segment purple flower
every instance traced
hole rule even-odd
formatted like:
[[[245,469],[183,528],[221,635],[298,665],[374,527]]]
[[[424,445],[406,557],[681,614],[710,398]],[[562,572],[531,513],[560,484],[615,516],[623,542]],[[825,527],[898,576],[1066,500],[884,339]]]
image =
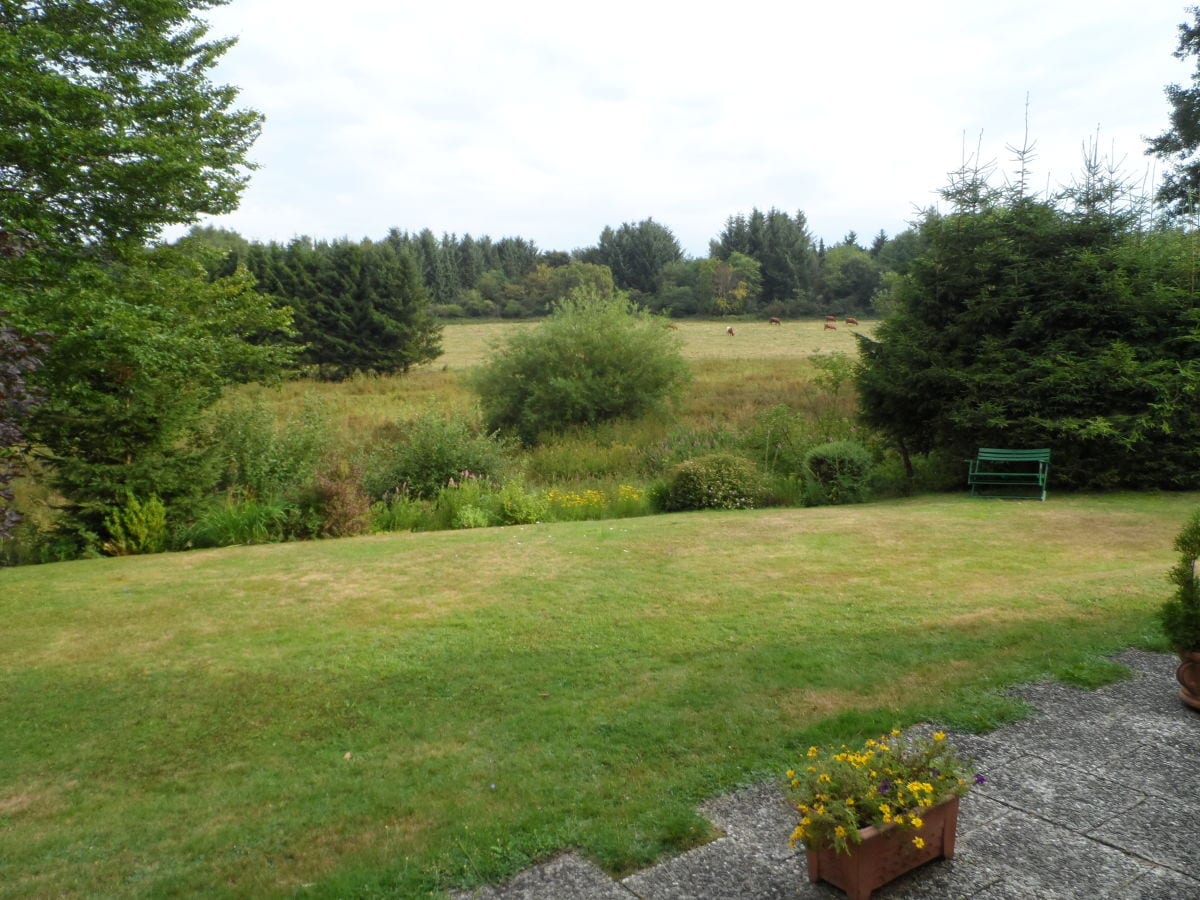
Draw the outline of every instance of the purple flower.
[[[886,795],[892,790],[893,784],[890,780],[885,780],[881,782],[878,789],[880,794]]]
[[[981,774],[976,774],[974,777],[974,781],[976,785],[980,785],[985,784],[987,780],[985,776]]]

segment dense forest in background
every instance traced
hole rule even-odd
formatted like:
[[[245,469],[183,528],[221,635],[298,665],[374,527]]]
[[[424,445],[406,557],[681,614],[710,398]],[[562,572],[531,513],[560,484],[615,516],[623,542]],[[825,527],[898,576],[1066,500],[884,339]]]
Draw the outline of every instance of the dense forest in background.
[[[652,219],[604,228],[596,245],[571,251],[539,249],[533,241],[515,235],[502,238],[392,229],[381,239],[318,241],[302,235],[287,243],[249,241],[234,231],[212,226],[196,226],[178,243],[216,247],[224,255],[217,274],[230,274],[243,263],[259,282],[259,289],[300,307],[358,277],[369,281],[406,254],[414,261],[433,315],[440,319],[541,317],[549,312],[551,302],[580,284],[613,285],[645,309],[673,316],[803,316],[821,314],[871,315],[888,285],[887,273],[903,273],[921,248],[915,229],[891,238],[881,230],[865,248],[854,231],[833,247],[811,236],[804,213],[755,210],[729,217],[703,260],[686,257],[670,228]]]

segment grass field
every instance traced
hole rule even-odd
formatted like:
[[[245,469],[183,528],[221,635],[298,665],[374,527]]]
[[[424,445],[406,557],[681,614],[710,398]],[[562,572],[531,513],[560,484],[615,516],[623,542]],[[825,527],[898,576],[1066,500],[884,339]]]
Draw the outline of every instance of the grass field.
[[[561,847],[577,847],[616,873],[711,837],[694,804],[747,781],[777,776],[811,743],[843,740],[923,718],[982,728],[1019,712],[997,688],[1050,673],[1086,684],[1114,676],[1100,656],[1126,646],[1161,646],[1152,612],[1167,592],[1172,540],[1200,494],[1113,494],[1011,504],[948,495],[850,507],[714,513],[362,538],[0,569],[0,896],[418,896],[502,877]]]

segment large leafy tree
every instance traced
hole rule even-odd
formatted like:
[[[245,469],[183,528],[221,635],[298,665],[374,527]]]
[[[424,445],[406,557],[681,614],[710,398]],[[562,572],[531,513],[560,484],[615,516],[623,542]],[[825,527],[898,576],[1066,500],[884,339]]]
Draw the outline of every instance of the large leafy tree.
[[[84,0],[5,2],[0,3],[0,71],[4,71],[4,88],[0,93],[0,229],[26,231],[44,244],[136,242],[155,236],[164,224],[193,221],[200,213],[221,213],[234,209],[246,178],[246,154],[261,129],[257,112],[235,109],[236,89],[211,83],[206,74],[232,41],[205,40],[206,28],[195,12],[222,4],[225,0],[141,0],[137,3]]]
[[[1171,163],[1173,168],[1165,173],[1158,192],[1158,198],[1173,216],[1193,214],[1200,200],[1200,7],[1189,7],[1194,19],[1179,26],[1179,43],[1174,55],[1181,60],[1193,59],[1196,67],[1189,86],[1169,85],[1165,90],[1171,107],[1169,128],[1160,135],[1150,140],[1147,152]]]
[[[649,218],[636,223],[623,223],[617,230],[607,226],[602,232],[597,247],[583,253],[585,261],[606,266],[612,271],[614,281],[619,288],[636,292],[641,295],[655,294],[661,286],[663,269],[683,258],[682,250],[672,231],[667,227]]]
[[[200,13],[224,0],[62,0],[31,2],[0,2],[0,225],[0,245],[21,249],[0,259],[0,305],[26,335],[44,330],[51,334],[43,366],[33,375],[45,400],[30,421],[29,432],[50,464],[55,485],[70,500],[66,523],[79,533],[99,530],[106,508],[129,494],[160,494],[168,503],[204,487],[202,467],[185,446],[190,426],[226,383],[272,374],[291,353],[278,343],[291,316],[257,293],[244,270],[206,267],[202,249],[147,250],[162,226],[234,209],[250,168],[245,157],[261,126],[259,113],[234,108],[236,89],[211,83],[207,74],[232,42],[208,39]]]

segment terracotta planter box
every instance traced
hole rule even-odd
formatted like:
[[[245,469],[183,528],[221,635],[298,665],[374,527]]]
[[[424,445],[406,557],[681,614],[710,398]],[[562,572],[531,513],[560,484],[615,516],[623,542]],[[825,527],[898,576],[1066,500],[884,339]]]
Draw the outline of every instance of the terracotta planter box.
[[[1181,663],[1176,672],[1176,677],[1180,684],[1180,698],[1187,705],[1194,709],[1200,710],[1200,651],[1180,652]]]
[[[860,830],[861,843],[850,846],[850,853],[840,853],[830,848],[807,850],[809,878],[813,883],[823,879],[846,892],[850,900],[868,900],[872,891],[917,867],[935,859],[952,857],[954,851],[959,797],[955,797],[927,810],[921,816],[925,823],[919,832],[886,827],[882,830],[871,827]],[[926,845],[920,850],[911,842],[916,835],[924,839]]]

